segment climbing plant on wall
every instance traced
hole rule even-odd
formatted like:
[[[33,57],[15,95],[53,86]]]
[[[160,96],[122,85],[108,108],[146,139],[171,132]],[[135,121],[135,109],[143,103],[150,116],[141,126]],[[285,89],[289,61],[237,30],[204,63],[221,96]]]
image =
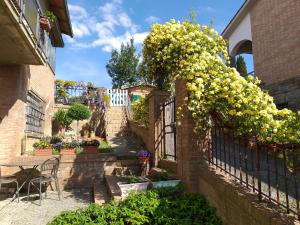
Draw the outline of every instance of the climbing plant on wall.
[[[284,143],[291,142],[300,142],[299,115],[287,109],[278,110],[275,105],[272,97],[258,86],[260,82],[257,78],[249,77],[245,78],[240,75],[235,68],[228,67],[229,59],[225,40],[212,28],[194,23],[171,20],[163,25],[157,24],[153,26],[151,31],[145,40],[143,52],[144,63],[147,65],[149,76],[154,77],[164,76],[169,75],[169,82],[173,82],[178,78],[186,79],[186,87],[188,91],[188,96],[186,99],[186,105],[190,111],[195,122],[195,131],[200,132],[211,126],[210,115],[217,111],[223,121],[232,124],[239,134],[245,134],[257,137],[261,141]],[[164,74],[159,72],[164,70]]]

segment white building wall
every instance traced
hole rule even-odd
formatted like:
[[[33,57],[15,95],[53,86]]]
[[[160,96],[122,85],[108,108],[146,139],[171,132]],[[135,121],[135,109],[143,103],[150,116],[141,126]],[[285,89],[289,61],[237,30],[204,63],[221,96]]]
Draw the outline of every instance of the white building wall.
[[[237,53],[235,52],[237,48],[236,47],[242,42],[240,41],[248,40],[252,41],[252,37],[251,24],[250,14],[248,13],[239,24],[229,38],[229,52],[231,56],[233,56]]]

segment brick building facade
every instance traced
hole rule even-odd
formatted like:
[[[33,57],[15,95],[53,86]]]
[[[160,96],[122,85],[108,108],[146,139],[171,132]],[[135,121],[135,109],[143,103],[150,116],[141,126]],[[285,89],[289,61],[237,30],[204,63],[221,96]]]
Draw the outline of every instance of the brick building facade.
[[[300,62],[300,1],[296,0],[247,0],[223,32],[223,37],[229,41],[229,53],[231,57],[239,54],[246,53],[253,54],[254,67],[255,73],[262,81],[264,89],[265,87],[275,99],[276,104],[280,107],[288,107],[294,110],[300,110],[300,104],[299,96]]]
[[[27,1],[20,6],[18,1],[5,0],[0,2],[0,44],[1,42],[0,51],[0,118],[0,160],[9,160],[25,152],[27,143],[37,139],[44,135],[51,135],[51,118],[54,106],[55,55],[55,51],[56,47],[63,47],[62,33],[72,36],[72,31],[66,2],[62,0],[58,1],[35,0]],[[41,28],[40,19],[46,11],[52,11],[56,17],[55,22],[51,22],[51,29],[49,32]]]

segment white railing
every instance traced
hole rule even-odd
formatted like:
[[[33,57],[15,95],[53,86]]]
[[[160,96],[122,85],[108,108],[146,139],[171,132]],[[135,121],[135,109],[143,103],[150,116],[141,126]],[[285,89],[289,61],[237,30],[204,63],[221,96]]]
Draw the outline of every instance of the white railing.
[[[128,92],[127,90],[115,89],[107,89],[107,94],[109,95],[110,99],[110,106],[128,106]]]

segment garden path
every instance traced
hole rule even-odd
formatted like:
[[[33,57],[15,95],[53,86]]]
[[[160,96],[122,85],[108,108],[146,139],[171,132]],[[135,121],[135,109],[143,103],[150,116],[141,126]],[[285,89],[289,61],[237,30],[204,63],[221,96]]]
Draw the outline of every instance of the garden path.
[[[39,206],[39,202],[38,195],[33,195],[28,204],[26,200],[26,196],[20,198],[20,202],[15,201],[10,203],[10,199],[2,200],[0,202],[0,225],[45,225],[61,212],[67,210],[72,210],[81,208],[87,206],[92,200],[92,195],[91,197],[92,189],[75,189],[77,190],[64,191],[61,201],[58,200],[57,192],[49,192],[47,198],[42,200],[42,204],[43,205]]]

